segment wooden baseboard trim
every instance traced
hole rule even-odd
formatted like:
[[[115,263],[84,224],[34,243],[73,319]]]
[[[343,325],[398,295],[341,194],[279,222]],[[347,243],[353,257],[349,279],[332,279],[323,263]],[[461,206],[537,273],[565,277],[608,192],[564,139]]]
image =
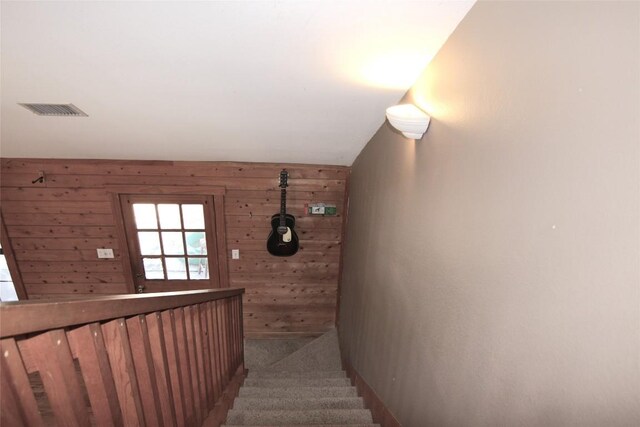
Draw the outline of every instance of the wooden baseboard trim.
[[[351,384],[357,388],[358,395],[362,397],[366,408],[371,411],[374,423],[380,424],[383,427],[402,427],[399,422],[375,392],[366,382],[362,377],[353,367],[349,361],[343,358],[342,362],[345,370],[351,381]]]
[[[233,401],[238,394],[239,390],[243,383],[247,372],[244,368],[244,365],[241,365],[223,392],[222,395],[215,404],[213,409],[209,413],[207,417],[202,424],[202,427],[220,427],[226,420],[228,412],[233,406]]]

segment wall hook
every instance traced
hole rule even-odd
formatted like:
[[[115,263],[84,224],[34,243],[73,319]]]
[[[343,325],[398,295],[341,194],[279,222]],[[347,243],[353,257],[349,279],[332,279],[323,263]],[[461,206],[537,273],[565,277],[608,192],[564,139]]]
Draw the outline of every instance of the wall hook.
[[[38,171],[39,175],[36,179],[32,181],[32,185],[33,184],[39,183],[44,184],[46,180],[45,172],[43,171]]]

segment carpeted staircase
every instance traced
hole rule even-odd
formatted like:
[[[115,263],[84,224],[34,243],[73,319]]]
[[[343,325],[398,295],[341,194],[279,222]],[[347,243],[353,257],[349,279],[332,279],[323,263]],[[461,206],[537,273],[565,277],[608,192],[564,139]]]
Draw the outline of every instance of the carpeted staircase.
[[[317,425],[328,426],[374,426],[370,411],[364,408],[363,399],[357,395],[356,388],[351,386],[350,381],[341,367],[340,355],[336,331],[333,330],[304,345],[292,353],[274,362],[268,358],[270,354],[282,354],[283,346],[296,347],[290,343],[280,345],[274,341],[262,344],[255,343],[247,343],[247,365],[249,372],[227,416],[226,426],[312,426]],[[251,359],[256,353],[262,361],[268,360],[269,364],[261,364]],[[265,350],[269,345],[275,348]]]

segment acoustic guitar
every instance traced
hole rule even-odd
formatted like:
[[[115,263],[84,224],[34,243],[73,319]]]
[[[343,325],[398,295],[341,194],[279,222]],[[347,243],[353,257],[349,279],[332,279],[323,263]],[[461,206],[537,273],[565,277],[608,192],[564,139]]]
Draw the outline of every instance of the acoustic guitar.
[[[288,175],[287,171],[283,169],[280,174],[281,202],[280,213],[272,215],[271,224],[272,228],[267,241],[267,249],[269,253],[275,256],[292,256],[298,251],[299,247],[298,236],[294,230],[295,222],[294,216],[286,213],[286,192]]]

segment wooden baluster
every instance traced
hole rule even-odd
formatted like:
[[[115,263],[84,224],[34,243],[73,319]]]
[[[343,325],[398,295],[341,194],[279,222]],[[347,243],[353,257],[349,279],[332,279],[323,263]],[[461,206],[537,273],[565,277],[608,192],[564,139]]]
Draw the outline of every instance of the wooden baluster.
[[[235,300],[236,300],[236,319],[238,323],[236,327],[237,327],[238,339],[238,366],[244,365],[244,338],[242,335],[242,295],[238,295]]]
[[[229,382],[229,354],[227,351],[227,324],[225,316],[224,304],[224,300],[220,300],[216,302],[218,306],[218,326],[220,329],[220,351],[222,362],[222,386],[226,387]]]
[[[67,334],[73,354],[77,357],[80,364],[81,370],[97,426],[123,426],[123,419],[118,401],[118,397],[100,324],[94,323],[71,330]]]
[[[137,379],[134,366],[132,353],[130,347],[128,334],[124,319],[117,319],[102,325],[102,331],[112,373],[120,406],[122,413],[125,426],[144,426],[145,422]]]
[[[211,356],[210,359],[211,369],[214,386],[214,403],[218,400],[222,392],[219,369],[219,350],[217,344],[217,324],[214,313],[214,302],[208,302],[206,305],[207,320],[209,328],[209,344]]]
[[[146,321],[153,364],[155,372],[159,401],[165,425],[175,426],[177,424],[176,415],[176,411],[174,407],[174,400],[169,375],[170,377],[167,355],[167,351],[163,332],[164,326],[162,321],[160,312],[155,312],[150,314],[146,315]]]
[[[85,402],[82,388],[76,371],[66,335],[63,329],[56,329],[35,336],[24,341],[25,345],[30,348],[33,363],[37,366],[46,393],[58,425],[70,426],[89,426],[89,414]]]
[[[187,346],[189,350],[189,362],[191,366],[191,378],[194,397],[196,421],[199,426],[202,422],[204,412],[203,403],[205,401],[204,390],[200,387],[202,387],[200,371],[198,364],[198,360],[193,317],[191,306],[184,307],[184,314],[187,342]]]
[[[239,307],[240,325],[239,324],[240,330],[240,351],[241,361],[243,368],[245,364],[244,360],[245,355],[244,354],[244,323],[243,300],[243,296],[242,294],[238,296]]]
[[[240,355],[242,358],[242,362],[243,370],[245,365],[244,360],[244,305],[242,299],[242,294],[238,296],[240,303],[240,336],[242,339],[240,342]]]
[[[233,372],[235,373],[240,365],[240,316],[240,312],[238,309],[238,298],[234,296],[231,300],[231,306],[233,309],[233,340],[234,344],[233,349],[234,354],[233,361]]]
[[[208,406],[208,394],[205,364],[204,347],[203,336],[199,314],[199,309],[198,305],[190,305],[194,326],[194,335],[196,347],[196,352],[199,374],[199,384],[201,395],[201,407],[203,411],[203,419],[207,417],[209,411]]]
[[[203,417],[206,417],[208,413],[208,395],[210,391],[207,386],[206,371],[205,367],[204,344],[202,326],[199,313],[199,305],[192,305],[190,308],[194,326],[194,333],[196,352],[196,358],[198,365],[199,375],[198,379],[199,383],[202,401]]]
[[[226,341],[227,345],[228,365],[228,377],[230,381],[233,376],[233,359],[232,344],[232,331],[230,303],[230,298],[224,298],[225,316],[225,321],[227,338]]]
[[[232,367],[231,372],[234,373],[237,367],[237,347],[236,324],[235,302],[235,298],[229,298],[228,301],[229,313],[230,335],[230,343],[231,355]]]
[[[224,390],[223,365],[221,341],[220,332],[220,324],[218,314],[218,306],[217,301],[212,301],[212,321],[214,324],[215,338],[214,343],[216,351],[215,352],[217,368],[216,369],[217,374],[219,383],[219,388],[221,391]]]
[[[187,426],[196,424],[197,414],[196,406],[197,396],[197,385],[194,386],[193,379],[191,359],[191,355],[189,349],[189,344],[186,329],[185,314],[183,308],[173,309],[174,316],[176,340],[178,345],[178,354],[181,374],[183,381],[183,389],[185,402]]]
[[[44,423],[39,411],[28,377],[26,370],[14,338],[0,339],[0,353],[2,354],[0,362],[0,406],[2,409],[0,412],[0,425],[9,427],[16,426],[41,427]]]
[[[175,328],[175,319],[173,310],[164,310],[161,314],[162,327],[164,338],[166,353],[166,358],[168,367],[176,418],[176,423],[178,427],[184,427],[187,421],[184,394],[183,377],[178,349],[178,343]]]
[[[203,348],[203,366],[205,375],[207,394],[207,407],[208,411],[211,410],[215,402],[212,374],[210,361],[211,359],[211,351],[209,345],[209,337],[210,333],[207,320],[206,307],[206,303],[198,304],[198,317],[200,324]]]
[[[228,325],[227,327],[229,335],[229,348],[230,368],[230,372],[232,371],[235,363],[235,357],[233,349],[235,344],[235,338],[233,332],[233,316],[231,302],[231,298],[227,298],[226,300],[227,317]]]
[[[127,318],[126,323],[133,360],[145,418],[147,425],[152,426],[160,426],[164,425],[160,404],[157,385],[150,348],[148,333],[145,317],[142,315]]]

